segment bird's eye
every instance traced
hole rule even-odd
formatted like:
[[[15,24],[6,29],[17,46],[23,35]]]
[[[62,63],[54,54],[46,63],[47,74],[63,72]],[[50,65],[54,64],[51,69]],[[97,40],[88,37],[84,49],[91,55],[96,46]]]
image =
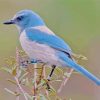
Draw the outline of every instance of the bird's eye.
[[[23,18],[23,16],[20,16],[16,18],[18,20],[16,21],[21,21]]]

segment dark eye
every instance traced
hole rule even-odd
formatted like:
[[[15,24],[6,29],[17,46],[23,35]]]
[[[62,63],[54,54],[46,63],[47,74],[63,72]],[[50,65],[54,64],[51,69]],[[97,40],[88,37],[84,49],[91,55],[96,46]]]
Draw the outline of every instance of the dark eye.
[[[21,21],[23,18],[23,16],[20,16],[16,18],[18,20],[16,21]]]

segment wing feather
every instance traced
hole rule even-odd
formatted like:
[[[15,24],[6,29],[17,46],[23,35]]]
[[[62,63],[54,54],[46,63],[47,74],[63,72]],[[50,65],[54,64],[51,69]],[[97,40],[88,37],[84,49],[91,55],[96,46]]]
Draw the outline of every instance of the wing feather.
[[[30,41],[35,41],[41,44],[45,44],[48,45],[53,48],[60,51],[70,54],[72,53],[72,51],[68,44],[67,43],[66,44],[64,40],[57,36],[52,34],[48,33],[50,31],[46,31],[46,29],[45,27],[45,31],[41,31],[40,29],[36,28],[27,28],[25,31],[27,36]]]

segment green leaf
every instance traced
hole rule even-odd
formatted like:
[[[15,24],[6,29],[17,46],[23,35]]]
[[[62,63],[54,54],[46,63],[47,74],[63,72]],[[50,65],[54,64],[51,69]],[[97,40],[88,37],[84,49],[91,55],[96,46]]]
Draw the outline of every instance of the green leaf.
[[[61,73],[63,74],[63,70],[61,68],[57,67],[55,70],[55,73],[59,74],[60,73]]]
[[[47,100],[45,96],[41,94],[40,95],[40,100]]]
[[[50,88],[50,95],[56,95],[56,91],[51,85]]]

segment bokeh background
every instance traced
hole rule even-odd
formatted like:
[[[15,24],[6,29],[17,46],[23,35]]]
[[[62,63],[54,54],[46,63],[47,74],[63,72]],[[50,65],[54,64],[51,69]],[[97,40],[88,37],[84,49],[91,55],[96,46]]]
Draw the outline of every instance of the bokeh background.
[[[14,56],[15,54],[15,50],[16,46],[20,47],[20,44],[18,39],[19,35],[17,30],[15,26],[6,26],[2,24],[3,22],[4,21],[10,18],[18,11],[24,9],[31,9],[39,14],[45,21],[48,27],[65,40],[70,45],[72,49],[75,53],[82,54],[88,57],[88,61],[81,61],[81,64],[85,66],[90,71],[100,78],[100,0],[0,0],[0,67],[4,67],[4,59],[10,56]],[[99,87],[92,83],[92,82],[81,75],[77,74],[74,74],[76,75],[73,75],[68,83],[64,88],[60,96],[67,99],[72,98],[72,100],[100,100],[100,87]],[[6,81],[7,78],[10,77],[7,73],[0,71],[0,100],[7,100],[7,99],[11,100],[15,100],[15,98],[10,94],[5,92],[3,88],[8,87],[13,88],[13,86],[9,86],[9,85]]]

